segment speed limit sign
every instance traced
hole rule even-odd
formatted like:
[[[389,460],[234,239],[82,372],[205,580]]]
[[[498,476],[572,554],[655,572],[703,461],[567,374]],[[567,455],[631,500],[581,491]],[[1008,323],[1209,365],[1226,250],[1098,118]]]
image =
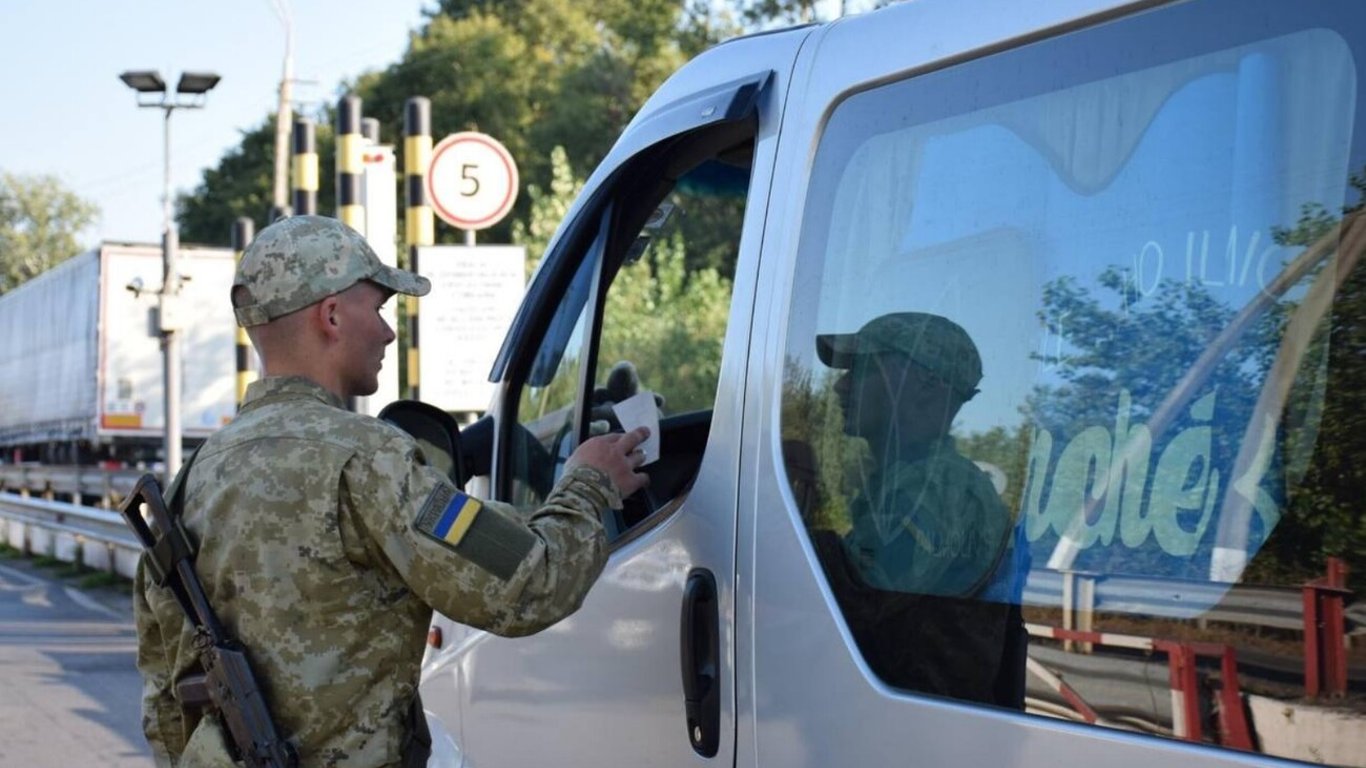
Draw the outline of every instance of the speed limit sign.
[[[478,132],[462,132],[447,136],[434,147],[426,179],[428,197],[435,213],[452,226],[466,230],[481,230],[495,225],[511,210],[518,193],[519,180],[517,168],[508,150],[494,138]]]

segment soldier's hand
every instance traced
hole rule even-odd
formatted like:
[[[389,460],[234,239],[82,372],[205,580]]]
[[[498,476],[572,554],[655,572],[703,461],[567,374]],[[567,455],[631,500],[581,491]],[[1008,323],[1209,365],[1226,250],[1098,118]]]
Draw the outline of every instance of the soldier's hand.
[[[648,475],[638,471],[645,459],[644,452],[638,447],[649,435],[649,428],[639,427],[629,432],[600,435],[586,440],[571,454],[566,463],[566,472],[579,465],[591,466],[607,474],[623,498],[627,497],[648,484]]]

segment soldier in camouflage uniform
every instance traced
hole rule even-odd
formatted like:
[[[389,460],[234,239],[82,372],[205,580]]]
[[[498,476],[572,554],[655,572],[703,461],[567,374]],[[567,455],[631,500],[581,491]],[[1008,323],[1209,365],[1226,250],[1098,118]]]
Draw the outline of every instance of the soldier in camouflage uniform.
[[[845,415],[845,432],[868,441],[872,469],[850,502],[851,531],[819,548],[852,629],[870,666],[889,682],[909,689],[1016,707],[1023,706],[1023,631],[1018,605],[1026,552],[1014,544],[1014,521],[986,474],[958,451],[949,430],[962,405],[976,394],[983,370],[976,347],[961,326],[935,314],[905,312],[878,316],[855,333],[817,336],[817,354],[827,366],[847,370],[834,385]]]
[[[263,361],[265,376],[250,386],[238,417],[206,442],[183,473],[183,523],[198,546],[195,568],[220,619],[246,646],[279,731],[296,746],[304,766],[390,766],[402,761],[424,644],[433,609],[469,625],[504,635],[528,635],[552,625],[577,609],[605,563],[605,536],[598,515],[644,485],[639,445],[644,430],[585,440],[544,505],[527,516],[499,503],[468,498],[426,462],[413,438],[384,422],[344,410],[344,398],[374,393],[385,348],[395,337],[378,312],[391,294],[425,295],[431,287],[427,279],[383,265],[362,237],[334,219],[299,215],[265,228],[244,254],[233,285],[233,303]],[[216,714],[187,711],[176,699],[175,682],[199,666],[191,629],[170,592],[153,586],[140,565],[135,590],[144,728],[159,765],[230,765],[226,733]]]

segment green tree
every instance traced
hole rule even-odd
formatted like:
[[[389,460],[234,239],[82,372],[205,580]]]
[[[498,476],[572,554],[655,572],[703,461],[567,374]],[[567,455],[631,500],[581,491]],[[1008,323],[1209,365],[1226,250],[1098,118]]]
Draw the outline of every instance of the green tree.
[[[1323,360],[1322,345],[1327,345],[1326,378],[1311,459],[1299,485],[1290,489],[1286,508],[1278,524],[1249,568],[1248,580],[1294,584],[1323,574],[1326,557],[1342,557],[1349,565],[1349,579],[1358,590],[1366,580],[1366,517],[1359,502],[1366,483],[1366,374],[1366,258],[1361,254],[1338,253],[1320,269],[1337,268],[1339,259],[1356,258],[1356,264],[1337,289],[1325,333],[1317,335],[1306,358]],[[1354,220],[1359,228],[1366,213],[1366,167],[1349,178],[1349,191],[1355,199],[1336,213],[1319,204],[1306,204],[1296,225],[1274,231],[1277,244],[1306,247],[1325,237],[1333,237]],[[1302,392],[1289,403],[1291,411],[1303,412],[1313,407],[1312,399]]]
[[[98,215],[98,209],[65,187],[54,176],[27,176],[7,173],[0,174],[0,295],[10,290],[78,253],[80,248],[76,238],[81,231],[94,222]]]
[[[714,269],[702,269],[690,273],[685,270],[686,250],[681,233],[651,245],[647,256],[634,264],[624,266],[615,277],[605,311],[599,365],[602,371],[618,360],[630,360],[645,379],[667,394],[666,411],[677,413],[711,408],[715,397],[732,288],[731,283]]]
[[[751,28],[762,28],[775,26],[810,23],[819,20],[816,11],[816,0],[746,0],[741,3],[743,20]]]
[[[985,431],[956,438],[960,453],[973,460],[989,463],[999,468],[1006,474],[1007,484],[1002,497],[1008,509],[1014,514],[1018,514],[1021,509],[1023,486],[1027,471],[1027,465],[1030,446],[1030,431],[1024,424],[1012,429],[996,426]]]
[[[545,188],[551,181],[550,155],[555,146],[563,147],[572,168],[591,169],[597,165],[645,98],[690,55],[737,30],[724,12],[712,12],[702,0],[610,0],[592,5],[563,0],[457,0],[438,3],[412,37],[402,58],[383,70],[365,74],[342,88],[363,97],[365,115],[380,119],[384,141],[401,145],[404,104],[412,95],[431,98],[433,137],[463,130],[479,130],[498,137],[516,157],[524,184]],[[233,218],[248,214],[264,225],[272,171],[271,119],[243,135],[243,143],[206,174],[200,187],[180,200],[179,215],[184,240],[225,244]],[[333,210],[331,114],[322,114],[317,127],[321,177],[319,211]],[[481,236],[486,242],[508,241],[515,220],[525,220],[531,204],[523,194],[509,219]],[[438,241],[456,241],[460,234],[439,225]]]
[[[529,201],[529,214],[524,220],[515,221],[513,225],[513,242],[526,247],[529,255],[528,266],[529,276],[538,266],[556,229],[566,216],[573,201],[583,186],[583,181],[575,176],[569,165],[566,152],[562,147],[556,146],[551,153],[550,183],[544,188],[538,184],[527,185],[527,197]]]
[[[809,528],[832,530],[843,535],[851,526],[847,503],[852,494],[847,490],[858,486],[856,481],[872,458],[865,439],[845,435],[843,409],[834,390],[835,376],[817,374],[796,359],[785,359],[781,420],[782,448],[786,474],[796,501]]]
[[[273,193],[275,116],[271,113],[256,127],[242,132],[242,142],[223,156],[216,167],[206,170],[200,183],[193,192],[177,196],[177,217],[182,242],[223,246],[229,245],[233,223],[240,217],[252,218],[257,232],[269,224]],[[323,215],[333,215],[335,211],[335,185],[331,182],[335,175],[334,105],[307,116],[314,120],[316,145],[318,150],[320,187],[317,193],[317,212]]]
[[[707,0],[690,0],[683,9],[683,19],[675,35],[681,50],[685,58],[691,58],[722,41],[738,36],[745,31],[736,14],[729,7],[716,4]]]

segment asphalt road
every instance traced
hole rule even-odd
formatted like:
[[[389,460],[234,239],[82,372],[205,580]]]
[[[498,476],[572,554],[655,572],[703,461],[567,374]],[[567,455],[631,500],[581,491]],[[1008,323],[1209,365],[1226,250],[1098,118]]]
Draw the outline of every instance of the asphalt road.
[[[135,634],[128,596],[114,590],[78,590],[24,560],[0,558],[0,765],[40,768],[77,765],[144,768],[153,764],[140,728],[140,682],[135,666]]]

